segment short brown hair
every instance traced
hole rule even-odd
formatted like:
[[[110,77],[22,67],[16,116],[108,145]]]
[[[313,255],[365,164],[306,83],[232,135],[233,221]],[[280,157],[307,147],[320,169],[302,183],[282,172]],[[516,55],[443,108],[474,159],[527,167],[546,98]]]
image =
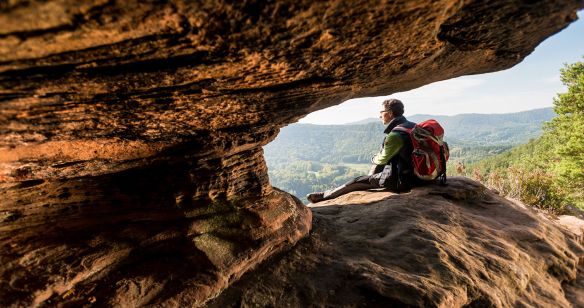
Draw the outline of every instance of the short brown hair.
[[[382,104],[384,110],[388,111],[392,111],[394,117],[395,116],[402,116],[404,112],[404,106],[402,102],[400,100],[391,98],[393,99],[391,99],[385,100]]]

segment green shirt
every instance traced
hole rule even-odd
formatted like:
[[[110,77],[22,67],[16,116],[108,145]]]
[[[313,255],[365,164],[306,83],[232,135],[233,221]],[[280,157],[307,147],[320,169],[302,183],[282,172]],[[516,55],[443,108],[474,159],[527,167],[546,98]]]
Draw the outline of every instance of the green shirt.
[[[398,154],[402,147],[403,147],[404,143],[399,133],[395,132],[391,132],[384,138],[384,145],[382,150],[377,154],[373,157],[372,162],[378,165],[383,165],[388,164],[391,159],[394,155]]]

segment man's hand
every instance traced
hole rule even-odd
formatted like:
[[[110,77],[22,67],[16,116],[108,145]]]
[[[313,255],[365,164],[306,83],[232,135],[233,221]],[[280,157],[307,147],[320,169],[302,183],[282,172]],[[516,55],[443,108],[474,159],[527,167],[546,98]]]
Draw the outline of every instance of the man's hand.
[[[372,165],[368,174],[368,175],[372,175],[377,173],[382,172],[385,166],[386,165],[380,165],[372,164]]]

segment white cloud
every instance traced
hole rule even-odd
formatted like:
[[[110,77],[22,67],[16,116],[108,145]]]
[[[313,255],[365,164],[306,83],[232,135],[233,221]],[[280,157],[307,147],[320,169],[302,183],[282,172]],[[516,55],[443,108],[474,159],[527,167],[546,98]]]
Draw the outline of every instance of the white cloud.
[[[451,115],[467,113],[482,113],[486,114],[503,113],[510,113],[540,108],[553,106],[553,94],[542,91],[532,92],[516,91],[518,92],[498,93],[469,97],[465,100],[457,100],[448,103],[448,109],[445,109],[440,112],[436,108],[431,112],[426,113]]]
[[[404,101],[408,99],[437,101],[437,100],[455,97],[459,97],[463,95],[472,88],[476,87],[484,83],[484,80],[470,77],[462,77],[458,78],[436,82],[410,91],[397,93],[391,96],[402,97]]]
[[[556,74],[556,75],[545,78],[542,79],[542,80],[544,83],[559,84],[561,83],[560,79],[560,75],[558,74]]]
[[[421,113],[445,114],[444,110],[444,105],[448,105],[456,98],[461,98],[473,88],[479,86],[484,83],[484,80],[470,77],[462,77],[430,84],[411,91],[396,93],[390,96],[370,97],[349,100],[339,105],[331,107],[318,111],[312,113],[299,121],[303,123],[328,124],[341,124],[358,121],[367,118],[378,117],[381,103],[390,97],[397,98],[403,101],[406,106],[406,114]]]
[[[558,87],[542,87],[534,89],[517,86],[511,85],[504,90],[497,84],[484,79],[465,77],[455,79],[438,82],[417,89],[388,96],[353,99],[342,104],[312,113],[299,122],[304,123],[327,124],[343,124],[357,121],[367,118],[378,117],[381,102],[390,97],[398,98],[404,102],[406,109],[406,115],[420,114],[451,115],[466,113],[508,113],[553,106],[553,98],[558,91]]]

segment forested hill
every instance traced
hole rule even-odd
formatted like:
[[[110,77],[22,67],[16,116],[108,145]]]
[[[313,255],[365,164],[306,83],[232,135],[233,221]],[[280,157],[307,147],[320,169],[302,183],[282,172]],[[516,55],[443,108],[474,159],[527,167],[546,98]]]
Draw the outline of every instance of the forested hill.
[[[269,165],[272,159],[284,158],[287,162],[300,160],[311,161],[318,161],[330,163],[345,162],[365,162],[378,149],[383,137],[383,128],[381,124],[373,123],[361,125],[324,125],[302,124],[293,124],[282,129],[280,133],[276,139],[265,147],[265,155]]]
[[[274,165],[282,159],[286,162],[301,160],[306,161],[316,161],[326,163],[368,163],[369,158],[378,150],[383,137],[384,126],[378,120],[364,124],[332,125],[294,124],[283,128],[276,140],[265,147],[265,154],[268,164]],[[466,162],[475,161],[490,153],[496,154],[513,146],[524,143],[541,134],[541,127],[543,123],[550,120],[555,115],[552,108],[544,108],[524,112],[505,114],[464,114],[453,116],[427,115],[415,115],[408,118],[412,121],[417,122],[432,118],[438,120],[445,129],[445,140],[449,142],[454,161],[458,159]],[[473,157],[466,157],[466,154],[473,154]],[[485,154],[475,153],[483,150]]]
[[[366,173],[370,163],[370,159],[379,149],[384,136],[384,127],[378,120],[364,124],[331,125],[293,124],[283,128],[277,138],[271,143],[264,147],[266,161],[268,165],[271,183],[275,186],[290,192],[302,199],[306,193],[329,188],[343,183],[354,176]],[[540,135],[542,124],[555,116],[551,107],[537,110],[508,114],[467,114],[452,116],[415,115],[408,118],[416,123],[431,118],[438,120],[445,127],[445,140],[449,142],[451,155],[450,164],[458,162],[471,163],[506,151],[518,144],[524,143]]]
[[[500,114],[463,114],[451,116],[437,115],[414,115],[407,118],[414,122],[420,122],[429,119],[435,119],[442,124],[446,132],[446,139],[452,143],[463,142],[466,144],[473,143],[483,145],[514,145],[524,143],[531,139],[540,135],[541,124],[552,119],[555,115],[552,107],[538,109],[514,113]],[[378,123],[379,119],[370,118],[352,124],[363,124]]]

